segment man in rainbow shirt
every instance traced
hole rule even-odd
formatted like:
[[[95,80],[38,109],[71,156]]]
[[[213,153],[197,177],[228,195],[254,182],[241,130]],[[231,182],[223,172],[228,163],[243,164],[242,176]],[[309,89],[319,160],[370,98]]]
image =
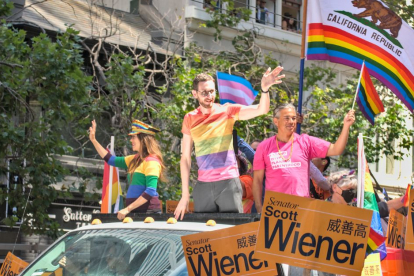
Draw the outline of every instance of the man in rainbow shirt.
[[[189,189],[189,180],[191,165],[191,152],[194,143],[198,170],[198,181],[193,191],[194,207],[194,212],[235,212],[242,213],[242,192],[236,158],[234,152],[232,130],[236,120],[247,120],[265,114],[269,111],[270,101],[268,90],[272,85],[281,83],[284,76],[278,74],[284,69],[278,66],[273,71],[269,68],[262,77],[261,84],[262,94],[258,105],[245,106],[236,104],[228,104],[222,105],[214,103],[216,95],[215,82],[213,77],[203,73],[196,76],[193,82],[192,96],[198,100],[200,107],[185,115],[182,128],[183,137],[182,144],[182,153],[180,165],[182,184],[182,197],[174,213],[176,218],[183,218],[188,206],[190,198]]]

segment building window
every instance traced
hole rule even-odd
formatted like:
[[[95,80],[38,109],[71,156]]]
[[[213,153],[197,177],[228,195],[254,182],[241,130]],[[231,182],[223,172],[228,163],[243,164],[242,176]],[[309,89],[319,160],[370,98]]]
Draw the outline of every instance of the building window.
[[[138,14],[139,12],[139,0],[131,0],[130,3],[130,13],[134,14]]]
[[[284,30],[301,33],[301,30],[300,11],[302,3],[302,1],[300,0],[283,0],[282,5],[282,29]]]
[[[206,10],[206,8],[213,9],[220,9],[220,0],[215,0],[217,1],[211,0],[204,0],[204,2],[203,6]]]

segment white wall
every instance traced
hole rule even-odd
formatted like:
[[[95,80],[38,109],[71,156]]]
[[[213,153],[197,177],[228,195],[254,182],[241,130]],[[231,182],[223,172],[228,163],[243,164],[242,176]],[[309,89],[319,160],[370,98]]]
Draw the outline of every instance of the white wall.
[[[188,3],[187,4],[185,0],[183,1],[173,0],[152,0],[153,5],[159,12],[174,28],[183,29],[185,25],[184,15],[185,7]]]

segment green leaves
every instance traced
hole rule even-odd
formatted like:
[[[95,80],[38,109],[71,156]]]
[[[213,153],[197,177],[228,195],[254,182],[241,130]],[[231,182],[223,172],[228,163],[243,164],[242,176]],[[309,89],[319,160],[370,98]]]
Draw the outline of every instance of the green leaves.
[[[356,103],[354,108],[356,111],[356,120],[354,124],[351,128],[347,146],[345,151],[341,156],[337,157],[339,167],[351,167],[355,168],[357,164],[357,137],[360,132],[368,139],[364,140],[366,156],[369,162],[377,162],[381,156],[388,155],[392,155],[395,159],[400,160],[404,157],[405,151],[410,149],[410,142],[414,133],[412,129],[406,124],[406,120],[407,116],[412,116],[403,106],[393,93],[381,85],[377,82],[376,88],[383,103],[386,111],[375,119],[375,125],[371,126],[367,120],[363,115]],[[312,90],[311,95],[305,100],[304,113],[306,115],[302,130],[304,132],[317,137],[320,137],[333,143],[336,141],[342,128],[344,115],[351,109],[354,98],[359,74],[353,76],[343,87],[334,87],[330,85],[336,77],[330,68],[324,69],[313,66],[305,70],[306,82],[305,87]],[[321,89],[324,85],[326,89]],[[306,107],[308,103],[310,107]]]
[[[85,128],[83,121],[78,119],[89,115],[89,109],[84,107],[90,104],[89,92],[91,87],[91,78],[84,73],[82,69],[84,62],[81,49],[77,43],[77,32],[72,29],[57,35],[57,42],[53,42],[47,35],[42,33],[32,39],[30,46],[25,42],[25,32],[21,30],[16,30],[4,24],[0,26],[0,71],[0,96],[2,100],[0,122],[1,133],[0,152],[0,173],[5,174],[17,175],[21,180],[18,185],[12,185],[9,191],[3,190],[0,199],[0,204],[4,203],[6,196],[9,200],[9,206],[18,207],[15,215],[4,222],[11,226],[15,223],[16,219],[21,219],[26,207],[23,228],[26,233],[43,232],[48,226],[53,225],[54,236],[58,235],[58,229],[55,224],[47,215],[47,209],[59,194],[52,185],[62,181],[70,172],[53,156],[67,154],[72,150],[62,133],[69,124]],[[28,219],[27,214],[31,214],[31,220]],[[1,5],[5,2],[0,1]],[[29,202],[28,195],[30,191]]]

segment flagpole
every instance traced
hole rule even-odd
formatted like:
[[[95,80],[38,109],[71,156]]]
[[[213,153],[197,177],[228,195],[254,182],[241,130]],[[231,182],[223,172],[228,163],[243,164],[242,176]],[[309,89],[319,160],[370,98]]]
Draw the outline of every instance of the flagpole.
[[[113,174],[113,167],[111,166],[109,166],[110,171],[109,174],[108,191],[108,213],[112,213],[112,192]],[[111,155],[114,151],[114,136],[111,136],[110,151]]]
[[[357,96],[360,86],[361,77],[363,73],[364,65],[365,61],[364,60],[362,65],[360,74],[357,87],[356,90],[355,96],[354,99],[352,106],[352,110],[354,110],[354,105],[356,101]]]
[[[365,162],[363,137],[362,133],[359,133],[358,140],[358,176],[357,197],[357,207],[362,208],[363,208],[364,204],[364,198],[365,178],[365,169],[364,162]]]
[[[304,75],[305,55],[306,31],[307,13],[307,0],[304,0],[303,5],[303,12],[302,33],[301,51],[300,70],[299,90],[298,107],[298,113],[302,114],[303,92],[303,83]],[[297,124],[297,129],[296,131],[299,135],[301,132],[301,124]]]

